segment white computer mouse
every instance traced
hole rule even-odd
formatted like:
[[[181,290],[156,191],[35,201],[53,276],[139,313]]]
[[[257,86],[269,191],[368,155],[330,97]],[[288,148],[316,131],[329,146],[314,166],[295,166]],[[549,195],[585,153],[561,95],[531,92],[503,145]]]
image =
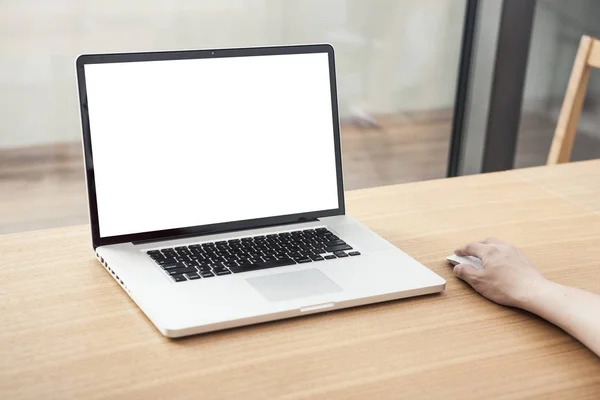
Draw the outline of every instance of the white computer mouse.
[[[469,264],[479,270],[483,270],[484,268],[482,262],[479,258],[471,256],[462,256],[452,255],[447,257],[447,260],[454,265],[461,264]]]

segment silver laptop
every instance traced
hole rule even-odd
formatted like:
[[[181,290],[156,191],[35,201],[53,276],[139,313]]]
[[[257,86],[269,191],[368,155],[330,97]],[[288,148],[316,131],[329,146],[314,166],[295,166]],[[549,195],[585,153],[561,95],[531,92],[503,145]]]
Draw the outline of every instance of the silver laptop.
[[[176,337],[442,291],[446,281],[379,236],[345,214],[334,53],[330,45],[295,46],[115,54],[81,55],[76,62],[82,124],[84,153],[93,245],[97,258],[164,336]]]

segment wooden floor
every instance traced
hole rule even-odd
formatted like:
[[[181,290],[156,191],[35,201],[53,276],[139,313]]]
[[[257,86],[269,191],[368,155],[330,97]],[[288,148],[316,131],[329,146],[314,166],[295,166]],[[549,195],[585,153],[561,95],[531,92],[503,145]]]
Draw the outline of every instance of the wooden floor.
[[[342,124],[342,139],[345,185],[347,190],[440,178],[445,177],[452,116],[449,110],[414,115],[402,114],[378,118],[379,126],[375,127],[358,124]],[[80,143],[72,143],[13,150],[0,150],[0,234],[86,223],[88,214]],[[515,165],[519,167],[544,164],[554,127],[550,121],[536,116],[527,116],[523,121]],[[600,153],[599,141],[585,135],[578,135],[573,158],[577,160],[598,157]]]

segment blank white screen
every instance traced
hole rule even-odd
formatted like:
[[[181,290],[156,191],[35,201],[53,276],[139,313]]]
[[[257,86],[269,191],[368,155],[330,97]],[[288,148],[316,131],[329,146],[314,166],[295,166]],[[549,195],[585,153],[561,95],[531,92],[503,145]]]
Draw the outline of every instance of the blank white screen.
[[[85,69],[100,235],[105,237],[338,208],[338,201],[328,57],[327,53],[98,64],[85,65]]]

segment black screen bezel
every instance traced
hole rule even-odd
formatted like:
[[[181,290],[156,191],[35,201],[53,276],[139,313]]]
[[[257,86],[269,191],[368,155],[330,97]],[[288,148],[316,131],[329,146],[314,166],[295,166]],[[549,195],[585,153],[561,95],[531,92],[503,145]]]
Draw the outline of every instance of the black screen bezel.
[[[194,50],[104,54],[87,54],[79,56],[76,61],[76,68],[79,97],[87,188],[93,247],[128,242],[163,240],[187,236],[195,236],[300,222],[325,217],[345,214],[341,150],[334,53],[333,47],[328,44],[305,45]],[[212,224],[106,237],[100,237],[93,159],[84,66],[90,64],[153,61],[213,58],[278,55],[295,54],[309,54],[312,53],[328,53],[333,128],[338,198],[338,207],[334,209],[314,211],[310,212]]]

